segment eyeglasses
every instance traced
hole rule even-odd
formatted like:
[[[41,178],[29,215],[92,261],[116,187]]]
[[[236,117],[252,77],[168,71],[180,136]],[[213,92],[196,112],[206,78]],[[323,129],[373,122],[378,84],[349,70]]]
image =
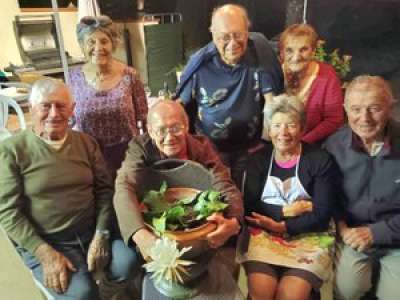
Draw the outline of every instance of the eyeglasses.
[[[217,41],[227,44],[228,43],[232,40],[239,41],[243,41],[247,39],[248,32],[238,32],[224,33],[215,31],[211,31],[212,33],[215,37]]]
[[[154,130],[155,135],[159,138],[164,138],[166,137],[168,133],[175,136],[178,136],[183,134],[185,129],[185,126],[181,124],[176,124],[170,127],[161,127]]]
[[[79,25],[84,27],[87,26],[99,27],[100,26],[106,26],[112,24],[112,20],[107,16],[104,15],[95,17],[91,16],[86,16],[82,18],[81,17],[80,23]]]

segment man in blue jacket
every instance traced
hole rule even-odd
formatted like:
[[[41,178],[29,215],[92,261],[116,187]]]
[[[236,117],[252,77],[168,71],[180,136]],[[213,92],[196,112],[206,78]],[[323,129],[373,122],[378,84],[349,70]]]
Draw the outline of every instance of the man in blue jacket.
[[[400,291],[400,186],[400,127],[391,118],[393,102],[392,92],[388,84],[381,77],[373,76],[359,76],[352,81],[346,90],[345,101],[345,107],[348,117],[348,125],[329,138],[326,144],[326,148],[335,158],[341,170],[343,177],[343,212],[339,218],[338,227],[340,238],[336,275],[336,299],[359,299],[372,288],[371,282],[373,261],[379,263],[380,267],[376,293],[378,298],[388,300],[399,299]]]
[[[283,88],[283,76],[281,68],[276,56],[265,37],[259,33],[249,33],[249,22],[247,13],[243,7],[236,5],[228,4],[218,8],[213,12],[210,30],[212,34],[213,41],[195,53],[190,59],[182,75],[180,84],[177,89],[177,97],[187,108],[191,121],[195,123],[195,130],[209,137],[217,148],[225,164],[231,168],[233,180],[240,186],[242,172],[246,164],[249,150],[257,146],[260,140],[263,122],[262,113],[264,102],[269,100],[273,94],[279,94]]]

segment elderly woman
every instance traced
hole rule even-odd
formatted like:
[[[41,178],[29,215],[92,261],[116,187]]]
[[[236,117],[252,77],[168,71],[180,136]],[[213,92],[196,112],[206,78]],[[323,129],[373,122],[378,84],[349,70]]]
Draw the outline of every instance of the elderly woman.
[[[281,35],[279,45],[280,58],[282,63],[282,68],[284,72],[286,93],[297,96],[304,104],[307,115],[302,141],[309,143],[319,143],[337,130],[343,123],[344,118],[343,107],[343,98],[340,81],[337,76],[334,69],[329,65],[315,60],[314,55],[317,43],[318,36],[314,29],[309,25],[305,24],[294,24],[287,28]]]
[[[77,27],[77,36],[87,60],[85,64],[72,70],[70,74],[70,86],[76,102],[75,113],[76,121],[75,128],[88,134],[95,138],[99,144],[108,166],[114,178],[116,171],[120,166],[130,139],[140,133],[140,127],[144,128],[147,112],[147,102],[142,83],[136,70],[114,59],[112,55],[117,46],[117,33],[114,29],[111,19],[106,16],[98,17],[83,17]]]
[[[283,95],[275,100],[266,112],[269,132],[272,143],[254,155],[249,162],[245,176],[244,192],[246,219],[249,225],[249,235],[239,244],[242,254],[240,258],[248,276],[249,293],[252,299],[308,299],[311,289],[318,289],[330,273],[331,262],[329,247],[335,239],[328,234],[328,225],[331,218],[335,193],[333,179],[337,171],[330,157],[325,151],[301,142],[306,118],[304,112],[302,103],[293,98]]]

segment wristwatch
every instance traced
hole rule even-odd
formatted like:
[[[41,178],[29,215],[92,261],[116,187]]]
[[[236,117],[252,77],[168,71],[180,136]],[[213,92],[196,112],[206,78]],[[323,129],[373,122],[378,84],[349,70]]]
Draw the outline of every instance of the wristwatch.
[[[110,231],[106,229],[97,229],[96,232],[96,234],[108,239],[110,238]]]

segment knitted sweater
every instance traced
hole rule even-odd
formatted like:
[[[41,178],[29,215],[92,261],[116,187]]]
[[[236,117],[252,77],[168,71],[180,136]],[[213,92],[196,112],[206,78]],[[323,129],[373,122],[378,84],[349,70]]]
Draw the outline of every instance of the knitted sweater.
[[[110,177],[107,171],[97,143],[90,137],[82,133],[70,131],[62,147],[58,150],[53,149],[41,139],[31,130],[26,130],[0,144],[0,223],[12,240],[24,248],[33,253],[39,245],[55,234],[59,235],[65,232],[85,230],[89,224],[96,224],[96,229],[107,229],[112,209],[112,200],[113,192]]]

